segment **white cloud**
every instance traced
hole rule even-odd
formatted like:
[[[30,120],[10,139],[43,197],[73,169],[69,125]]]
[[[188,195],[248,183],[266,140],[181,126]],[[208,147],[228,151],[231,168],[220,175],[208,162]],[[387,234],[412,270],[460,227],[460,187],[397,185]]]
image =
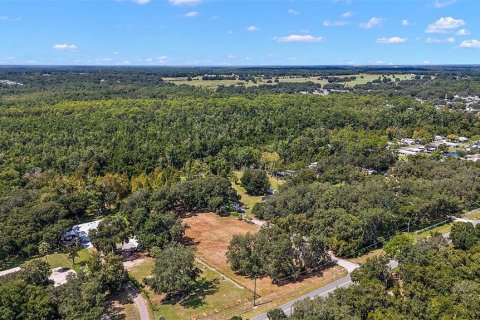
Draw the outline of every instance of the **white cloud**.
[[[455,34],[460,36],[469,35],[470,33],[470,31],[466,29],[462,29],[458,30]]]
[[[465,24],[464,20],[460,19],[455,19],[451,17],[443,17],[441,18],[435,22],[429,25],[425,31],[427,33],[449,33],[456,29],[457,29],[465,25]]]
[[[248,27],[247,26],[247,31],[251,31],[252,32],[260,30],[257,26],[253,25],[252,25]]]
[[[142,5],[146,4],[150,2],[150,0],[131,0],[134,2],[138,4]]]
[[[161,63],[166,62],[166,61],[168,57],[166,56],[159,56],[157,59],[159,63]]]
[[[361,27],[365,29],[370,29],[381,25],[383,20],[383,19],[377,17],[373,17],[366,22],[360,24],[360,28]]]
[[[341,20],[339,21],[325,21],[323,22],[323,26],[328,27],[336,27],[345,26],[349,24],[349,23],[350,22]]]
[[[188,17],[194,17],[198,16],[199,12],[198,14],[198,11],[191,11],[189,12],[188,12],[183,16]]]
[[[410,26],[411,24],[411,22],[407,19],[403,19],[402,22],[402,26]]]
[[[232,54],[228,54],[227,57],[228,59],[232,59],[236,58],[236,55]]]
[[[146,57],[145,62],[149,63],[153,61],[153,59],[151,58],[147,58]]]
[[[422,63],[427,64],[431,64],[431,61],[427,60],[426,60]]]
[[[443,1],[439,0],[435,0],[433,4],[433,7],[440,9],[448,6],[456,2],[456,0],[449,0]]]
[[[233,34],[233,31],[229,30],[230,31],[227,31],[228,36],[229,35]]]
[[[75,51],[79,48],[76,45],[72,44],[55,44],[52,48],[56,50],[63,51]]]
[[[22,19],[18,17],[17,18],[13,18],[6,16],[0,16],[0,21],[21,21]]]
[[[447,37],[449,38],[441,39],[432,38],[428,38],[424,41],[427,43],[451,43],[455,42],[455,38],[453,37]]]
[[[319,42],[323,40],[323,37],[315,37],[311,35],[298,35],[292,34],[294,35],[290,35],[283,37],[277,37],[273,38],[273,40],[280,42],[311,42],[309,43],[315,42]]]
[[[349,18],[353,16],[354,14],[354,12],[350,11],[346,11],[348,12],[344,12],[341,16],[343,18]]]
[[[289,14],[296,15],[300,14],[300,12],[296,10],[292,9],[289,9],[288,12]]]
[[[403,43],[407,41],[407,39],[406,38],[396,37],[381,37],[383,38],[378,38],[376,42],[378,43],[385,44],[394,44]]]
[[[480,40],[464,40],[460,45],[461,48],[480,48]]]
[[[169,3],[176,6],[189,5],[194,5],[199,4],[203,1],[201,0],[169,0]]]

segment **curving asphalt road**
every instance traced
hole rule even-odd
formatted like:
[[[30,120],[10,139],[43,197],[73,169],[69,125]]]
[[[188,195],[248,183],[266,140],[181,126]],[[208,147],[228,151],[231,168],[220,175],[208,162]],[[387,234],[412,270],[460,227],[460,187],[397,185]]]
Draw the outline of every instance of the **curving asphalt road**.
[[[328,284],[322,287],[304,295],[288,302],[278,308],[282,309],[287,316],[291,315],[293,310],[293,306],[296,302],[307,299],[312,299],[318,296],[325,297],[335,290],[340,287],[344,287],[344,288],[348,287],[353,284],[351,280],[350,275],[344,277]],[[262,314],[252,318],[251,320],[268,320],[267,313]]]
[[[308,293],[290,301],[284,304],[279,307],[287,316],[291,315],[293,310],[293,306],[296,302],[301,301],[307,299],[312,299],[319,296],[321,297],[325,297],[338,288],[342,287],[345,288],[351,286],[353,283],[349,274],[360,266],[359,265],[343,259],[338,258],[331,253],[329,253],[332,260],[336,262],[340,266],[344,268],[348,271],[348,275],[344,277]],[[267,313],[264,313],[252,318],[251,320],[268,320]]]
[[[137,289],[135,288],[130,284],[128,284],[127,289],[127,291],[129,295],[133,301],[139,313],[140,319],[141,320],[150,320],[147,303],[146,302]]]

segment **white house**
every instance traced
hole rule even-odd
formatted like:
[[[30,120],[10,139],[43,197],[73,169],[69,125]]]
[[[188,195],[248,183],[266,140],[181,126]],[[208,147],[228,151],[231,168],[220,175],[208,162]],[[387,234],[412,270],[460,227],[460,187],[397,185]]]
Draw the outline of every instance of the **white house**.
[[[466,158],[467,161],[471,161],[475,162],[480,161],[480,154],[475,154],[471,155],[467,155]]]

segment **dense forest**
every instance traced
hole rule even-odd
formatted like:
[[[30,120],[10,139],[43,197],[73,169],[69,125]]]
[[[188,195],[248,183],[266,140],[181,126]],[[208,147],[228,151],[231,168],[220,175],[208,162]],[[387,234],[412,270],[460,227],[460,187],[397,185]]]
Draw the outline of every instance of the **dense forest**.
[[[480,163],[446,157],[440,153],[401,158],[390,148],[401,139],[421,134],[466,136],[480,141],[480,120],[477,112],[434,107],[436,101],[446,95],[479,93],[478,71],[453,67],[440,70],[435,68],[395,70],[400,73],[418,72],[421,78],[394,83],[380,81],[354,86],[349,93],[309,94],[323,87],[314,83],[276,83],[254,86],[223,86],[213,89],[168,83],[164,77],[224,76],[234,73],[240,77],[321,76],[338,86],[359,72],[391,74],[395,71],[334,68],[269,69],[79,68],[1,68],[0,78],[19,83],[0,83],[0,266],[2,270],[47,253],[74,250],[65,245],[64,234],[76,223],[103,218],[97,230],[92,233],[93,245],[109,259],[94,257],[72,282],[55,289],[45,280],[49,270],[43,265],[24,265],[22,273],[0,282],[0,314],[7,314],[5,319],[33,319],[35,314],[43,314],[42,318],[76,319],[79,313],[90,312],[92,319],[104,312],[106,298],[124,284],[125,275],[116,255],[117,245],[135,236],[141,248],[156,257],[156,275],[149,282],[153,289],[175,296],[181,288],[165,286],[164,278],[175,276],[176,268],[192,269],[183,280],[188,287],[198,274],[191,267],[194,254],[179,244],[186,231],[181,219],[188,213],[214,212],[225,217],[238,209],[240,197],[232,186],[235,170],[246,172],[241,182],[250,195],[265,195],[270,192],[267,174],[286,180],[277,193],[267,196],[253,208],[253,215],[271,225],[254,235],[235,236],[230,244],[228,258],[235,273],[253,277],[268,275],[276,283],[331,263],[327,249],[342,257],[353,257],[382,246],[397,233],[418,230],[480,207]],[[336,293],[330,299],[301,303],[292,317],[296,319],[382,319],[394,314],[400,319],[415,317],[429,319],[454,316],[472,320],[476,315],[463,315],[450,308],[437,307],[443,300],[452,305],[461,297],[461,288],[451,284],[459,280],[467,286],[469,299],[475,302],[478,262],[475,236],[458,236],[454,249],[435,238],[401,249],[399,272],[383,271],[383,259],[373,260],[352,276],[359,285]],[[437,283],[429,282],[419,275],[432,268],[445,268],[445,275]],[[167,253],[175,257],[175,267],[163,265]],[[8,299],[28,290],[21,303]],[[76,294],[86,299],[77,305],[70,303]],[[352,309],[345,301],[355,298],[359,306]],[[33,310],[26,308],[33,301],[42,301]],[[335,310],[335,316],[322,318],[330,310]],[[464,271],[457,271],[459,262]]]
[[[335,248],[342,254],[350,254],[356,249],[373,243],[407,224],[416,227],[478,205],[477,193],[478,170],[473,164],[413,162],[397,161],[387,146],[403,137],[410,137],[416,130],[423,129],[431,134],[480,136],[478,116],[473,113],[450,112],[403,97],[386,98],[379,96],[334,95],[324,96],[267,93],[248,97],[233,95],[224,96],[187,86],[174,86],[164,83],[156,72],[130,72],[123,70],[58,71],[54,70],[37,72],[3,72],[2,77],[12,76],[24,86],[2,86],[0,144],[0,206],[2,235],[0,260],[35,255],[40,242],[47,242],[53,250],[60,245],[63,232],[74,222],[90,215],[117,213],[123,199],[139,189],[157,189],[183,177],[188,180],[207,175],[228,177],[233,169],[262,167],[272,173],[287,169],[300,169],[312,161],[321,162],[314,173],[315,177],[306,181],[289,183],[277,198],[255,209],[258,216],[266,219],[296,217],[310,220],[304,231],[313,228],[311,216],[320,215],[323,222],[329,216],[345,216],[345,224],[369,224],[362,219],[354,220],[367,212],[385,225],[370,233],[337,235]],[[218,200],[216,205],[187,206],[185,210],[219,208],[226,215],[234,200]],[[308,190],[308,194],[339,194],[331,199],[317,198],[316,205],[301,196]],[[365,177],[361,169],[372,169],[391,176],[389,181],[376,176]],[[330,226],[320,234],[329,244],[332,240]],[[376,188],[383,201],[363,199],[366,193],[372,198]],[[346,199],[348,195],[356,205],[335,203],[335,199]],[[424,177],[420,172],[439,172],[439,176]],[[277,155],[272,161],[264,158],[265,153]],[[289,205],[283,205],[283,197],[289,198]],[[376,217],[375,211],[391,218]],[[180,209],[173,204],[164,210]],[[413,197],[420,208],[411,205]],[[292,208],[297,198],[300,203]]]

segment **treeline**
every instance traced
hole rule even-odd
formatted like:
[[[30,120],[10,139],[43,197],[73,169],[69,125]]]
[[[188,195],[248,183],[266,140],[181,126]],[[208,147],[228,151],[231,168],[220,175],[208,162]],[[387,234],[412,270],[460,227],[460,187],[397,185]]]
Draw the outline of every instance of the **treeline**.
[[[413,231],[448,219],[465,211],[480,207],[480,168],[471,163],[456,161],[440,162],[426,158],[419,157],[395,163],[384,175],[364,175],[354,168],[333,159],[330,163],[320,162],[315,170],[306,170],[300,173],[284,186],[279,193],[254,207],[253,212],[258,218],[268,220],[278,228],[290,235],[299,234],[309,237],[318,237],[330,249],[340,256],[355,256],[382,245],[386,239],[401,231]]]
[[[305,82],[277,82],[273,84],[261,84],[254,86],[247,87],[243,85],[234,85],[226,86],[222,85],[218,86],[215,92],[221,95],[252,95],[254,96],[262,94],[291,94],[303,92],[314,93],[312,92],[318,91],[322,88],[321,84],[315,83],[311,81],[307,81]]]
[[[40,105],[33,107],[20,106],[0,109],[2,120],[0,173],[21,177],[35,167],[61,174],[68,174],[76,172],[103,175],[109,172],[125,174],[129,176],[152,172],[156,167],[192,168],[205,165],[215,172],[221,172],[226,168],[248,163],[258,167],[258,155],[264,151],[277,152],[282,160],[282,167],[302,165],[320,158],[330,156],[343,149],[347,153],[352,149],[357,157],[356,163],[366,168],[370,164],[358,160],[372,157],[383,151],[385,146],[369,140],[377,140],[383,143],[402,137],[410,137],[416,129],[421,128],[433,133],[446,135],[452,133],[470,137],[480,134],[478,117],[467,113],[440,111],[431,106],[423,105],[409,99],[398,98],[388,101],[377,97],[329,96],[325,97],[304,96],[263,95],[252,99],[236,97],[222,98],[185,98],[161,100],[113,100],[78,102],[69,101],[53,105]],[[357,146],[367,146],[373,143],[375,147],[362,150]]]
[[[193,178],[184,182],[167,181],[152,188],[141,188],[131,194],[131,184],[126,176],[118,174],[108,174],[99,177],[85,176],[53,176],[37,172],[34,177],[28,176],[12,185],[12,189],[3,193],[0,203],[0,229],[2,233],[0,239],[0,266],[5,267],[19,259],[23,259],[38,255],[42,246],[46,249],[41,254],[68,250],[63,236],[74,224],[87,218],[92,219],[98,216],[114,214],[120,212],[130,223],[129,227],[122,218],[107,218],[105,222],[106,228],[100,227],[94,238],[98,238],[98,245],[107,252],[114,252],[117,245],[136,235],[142,248],[149,249],[155,246],[162,247],[166,244],[178,241],[183,235],[180,214],[194,211],[201,212],[212,211],[226,216],[233,211],[233,207],[238,201],[238,196],[232,187],[228,179],[215,176]]]
[[[439,233],[426,240],[421,240],[414,244],[408,244],[400,247],[400,251],[398,255],[399,265],[398,270],[389,270],[387,257],[379,257],[368,260],[366,264],[352,273],[352,279],[356,284],[347,289],[338,289],[327,298],[316,298],[312,300],[305,300],[296,304],[292,316],[288,319],[297,320],[304,320],[383,319],[419,319],[423,320],[432,319],[480,319],[480,277],[478,271],[480,267],[479,242],[466,248],[454,248],[448,245],[445,239]],[[470,227],[461,234],[453,228],[451,237],[461,238],[463,237],[478,238],[479,228]]]
[[[451,100],[454,95],[466,96],[473,95],[478,95],[480,88],[480,82],[478,76],[438,75],[433,78],[425,76],[418,79],[404,80],[393,82],[388,78],[378,79],[366,84],[356,85],[354,88],[355,93],[369,95],[373,94],[384,95],[389,97],[402,96],[407,96],[424,100],[433,103],[444,103],[445,96]]]

